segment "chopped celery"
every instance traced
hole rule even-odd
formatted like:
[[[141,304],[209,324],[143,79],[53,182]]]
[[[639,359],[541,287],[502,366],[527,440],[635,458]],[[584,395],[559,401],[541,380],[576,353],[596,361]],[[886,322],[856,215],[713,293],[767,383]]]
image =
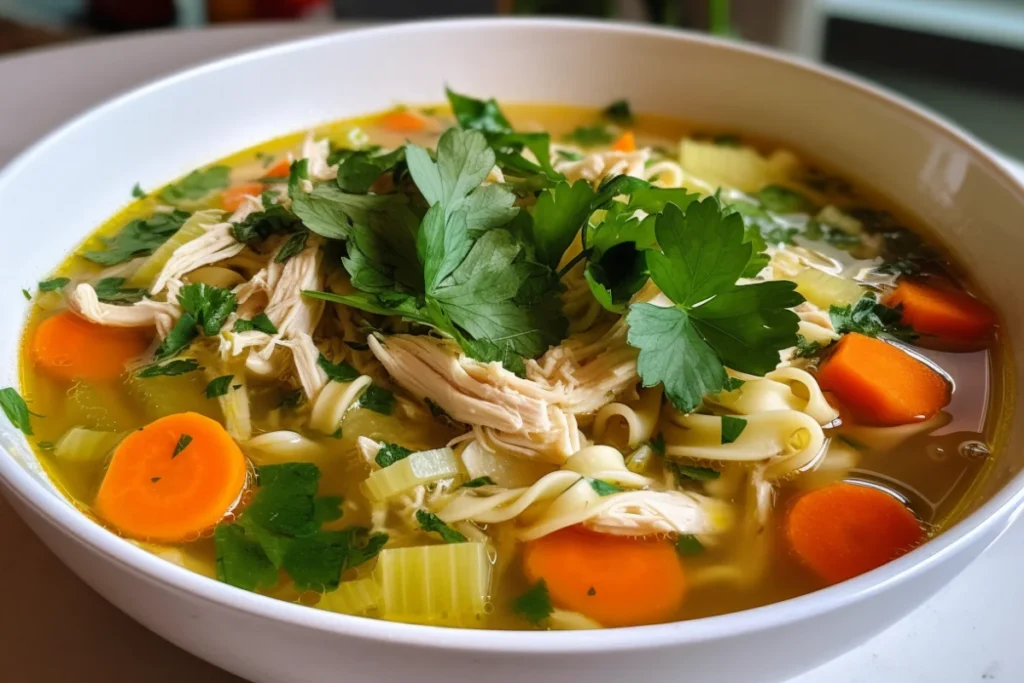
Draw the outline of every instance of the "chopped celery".
[[[685,138],[680,145],[680,162],[686,172],[714,187],[728,187],[751,193],[786,179],[794,166],[792,155],[778,152],[766,158],[749,146],[731,147]]]
[[[149,256],[128,280],[128,285],[134,287],[147,287],[152,284],[175,250],[181,246],[205,234],[208,227],[220,221],[223,215],[222,211],[210,209],[194,213],[182,226],[179,230]]]
[[[822,223],[838,229],[850,235],[858,235],[863,232],[863,225],[860,221],[832,205],[825,206],[817,215],[816,219]]]
[[[423,484],[454,476],[460,472],[458,462],[451,448],[445,448],[418,452],[373,473],[364,482],[366,493],[371,500],[381,501]]]
[[[381,552],[375,572],[380,583],[382,596],[381,616],[387,619],[418,623],[458,626],[480,626],[490,592],[491,565],[488,556],[486,543],[467,542],[441,545],[388,549]]]
[[[655,468],[656,460],[655,454],[652,448],[645,443],[635,450],[626,458],[625,463],[628,470],[640,475],[649,476]]]
[[[826,311],[831,305],[846,306],[855,303],[864,295],[865,291],[861,286],[854,281],[835,276],[814,268],[807,268],[796,275],[794,279],[797,285],[796,291],[801,294],[811,303]]]
[[[73,427],[60,438],[54,448],[54,456],[61,460],[79,462],[89,462],[102,460],[123,437],[124,433],[91,430],[79,427]]]
[[[333,591],[324,594],[316,606],[321,609],[345,614],[362,615],[378,608],[380,603],[381,592],[376,579],[372,577],[343,582]]]

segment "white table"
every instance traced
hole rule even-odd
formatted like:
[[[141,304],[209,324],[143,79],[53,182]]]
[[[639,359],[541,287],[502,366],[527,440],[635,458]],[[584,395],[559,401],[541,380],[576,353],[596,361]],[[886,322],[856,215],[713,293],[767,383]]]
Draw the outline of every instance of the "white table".
[[[0,654],[0,679],[23,681],[73,680],[220,683],[239,680],[199,661],[150,634],[96,596],[54,558],[0,500]],[[1019,615],[1024,614],[1024,593],[1019,586],[1024,557],[1024,524],[1019,524],[957,580],[910,616],[870,642],[791,683],[955,683],[994,680],[1013,682],[1024,681],[1024,648],[1020,641]],[[322,24],[267,24],[212,30],[150,34],[44,50],[0,60],[0,165],[62,121],[114,94],[181,68],[247,48],[323,32],[336,27]],[[815,643],[793,643],[793,657]],[[754,662],[757,653],[746,653]]]

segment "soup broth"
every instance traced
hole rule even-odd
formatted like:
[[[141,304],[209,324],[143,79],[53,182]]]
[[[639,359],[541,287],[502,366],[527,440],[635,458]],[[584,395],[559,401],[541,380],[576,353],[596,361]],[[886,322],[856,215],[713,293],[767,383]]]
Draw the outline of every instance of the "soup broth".
[[[742,134],[629,111],[624,101],[601,111],[564,106],[498,105],[452,94],[449,106],[398,109],[280,138],[238,153],[149,194],[142,191],[36,288],[22,352],[22,386],[38,456],[56,483],[87,515],[167,560],[238,587],[325,610],[419,623],[505,629],[559,629],[639,625],[733,612],[808,593],[893,560],[956,520],[990,461],[1005,403],[1006,362],[993,308],[972,294],[968,277],[911,217],[799,152]]]

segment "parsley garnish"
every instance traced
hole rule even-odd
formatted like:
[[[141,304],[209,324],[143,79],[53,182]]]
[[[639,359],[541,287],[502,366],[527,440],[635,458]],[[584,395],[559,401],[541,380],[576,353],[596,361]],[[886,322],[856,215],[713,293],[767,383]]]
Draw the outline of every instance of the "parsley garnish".
[[[836,332],[842,334],[853,332],[872,337],[886,337],[909,342],[916,340],[918,336],[910,326],[901,323],[902,315],[901,307],[891,308],[877,301],[874,295],[869,294],[863,297],[854,304],[843,307],[830,306],[829,315]]]
[[[272,335],[278,332],[277,328],[265,313],[259,313],[250,320],[246,320],[241,318],[236,319],[232,331],[238,333],[255,330]]]
[[[193,440],[193,436],[182,433],[178,440],[171,456],[172,459],[176,457],[180,454],[190,445]]]
[[[630,306],[628,342],[639,349],[638,370],[645,387],[663,383],[668,398],[680,412],[692,412],[706,395],[718,393],[727,387],[726,365],[738,371],[761,375],[777,367],[780,350],[795,345],[799,318],[790,309],[805,300],[795,290],[794,282],[774,281],[741,286],[735,285],[757,253],[744,238],[743,220],[736,214],[723,215],[718,200],[711,197],[690,204],[685,213],[670,203],[656,219],[656,239],[662,251],[647,250],[647,264],[652,279],[676,306],[665,308],[643,303]]]
[[[482,476],[469,480],[462,484],[462,487],[467,488],[478,488],[484,486],[496,485],[494,481],[490,476]]]
[[[680,534],[676,540],[675,547],[678,554],[683,557],[687,557],[697,555],[703,552],[706,549],[696,536],[689,534]]]
[[[31,301],[32,297],[31,293],[26,289],[23,288],[21,291],[23,295],[23,296],[26,300]]]
[[[178,302],[182,307],[183,313],[155,352],[155,359],[161,360],[171,357],[182,351],[200,334],[212,337],[218,333],[237,306],[236,296],[229,290],[201,283],[194,283],[182,287],[178,295]]]
[[[655,453],[660,456],[664,456],[666,453],[666,446],[663,434],[659,433],[648,442],[650,446]]]
[[[435,514],[421,509],[416,511],[415,515],[417,522],[422,530],[428,533],[435,532],[439,534],[442,540],[446,543],[459,543],[466,542],[467,538],[459,531],[452,529]]]
[[[30,416],[33,415],[21,395],[14,388],[8,387],[0,390],[0,406],[10,422],[26,435],[33,436],[33,430],[30,421]]]
[[[755,195],[763,208],[778,213],[808,213],[814,209],[814,205],[801,193],[778,185],[769,185],[758,191]]]
[[[146,295],[147,290],[143,288],[122,288],[126,278],[114,277],[108,277],[100,280],[94,284],[94,289],[99,300],[107,303],[122,304],[130,304],[140,301]]]
[[[302,404],[305,398],[303,392],[298,389],[282,394],[277,407],[286,408],[295,408]]]
[[[211,399],[226,395],[231,387],[231,382],[233,379],[234,375],[225,375],[214,379],[209,382],[205,390],[205,396],[209,399]]]
[[[681,465],[671,461],[672,469],[679,479],[687,479],[701,482],[714,480],[720,478],[720,472],[712,468],[695,466]]]
[[[825,347],[819,342],[812,342],[802,335],[798,335],[797,340],[796,349],[794,353],[794,357],[799,358],[811,358],[817,355]]]
[[[359,401],[359,405],[365,408],[384,415],[391,415],[393,411],[395,399],[393,393],[372,383],[363,393],[360,397]]]
[[[563,138],[567,141],[575,143],[582,147],[593,147],[611,143],[614,139],[614,134],[601,124],[590,126],[579,126]]]
[[[44,292],[57,291],[63,289],[66,285],[70,283],[70,279],[66,277],[59,277],[44,281],[38,283],[38,292]]]
[[[809,240],[824,241],[838,249],[849,250],[863,243],[859,235],[848,233],[838,228],[823,223],[817,220],[810,220],[804,229],[802,236]]]
[[[405,147],[399,147],[391,152],[376,156],[364,151],[354,152],[341,161],[338,170],[336,183],[342,191],[360,194],[365,194],[376,180],[384,173],[394,171],[397,166],[405,161]]]
[[[545,580],[542,579],[513,602],[512,609],[523,616],[532,624],[538,625],[550,616],[554,612]]]
[[[630,106],[628,101],[624,99],[614,101],[603,110],[603,116],[614,123],[621,125],[630,125],[633,121],[633,117]]]
[[[214,191],[226,188],[229,184],[230,168],[226,166],[214,166],[206,169],[193,171],[179,181],[168,186],[161,191],[160,195],[162,199],[172,204],[201,200]]]
[[[606,481],[598,479],[588,479],[588,482],[591,487],[598,495],[603,497],[606,496],[623,491],[621,487]]]
[[[293,234],[288,238],[278,251],[273,260],[277,263],[284,263],[291,258],[300,253],[305,249],[309,234],[307,231],[301,231]]]
[[[140,378],[150,378],[160,376],[174,376],[200,370],[201,366],[197,360],[189,358],[190,359],[180,359],[171,361],[162,365],[154,364],[146,367],[139,371],[137,376]]]
[[[384,468],[404,459],[414,452],[397,444],[389,443],[384,443],[375,456],[375,461],[379,467]]]
[[[584,155],[580,153],[567,150],[561,149],[556,151],[557,156],[566,161],[578,161],[583,159]]]
[[[345,362],[334,364],[321,354],[317,361],[317,365],[323,370],[330,380],[340,382],[350,382],[356,379],[360,376],[359,372],[349,364]]]
[[[742,433],[747,426],[747,422],[744,418],[727,415],[721,416],[721,443],[726,444],[733,443]]]
[[[150,255],[180,229],[189,216],[187,212],[176,210],[170,213],[155,214],[147,219],[136,219],[131,221],[114,236],[99,238],[105,249],[82,252],[82,257],[95,263],[106,266],[116,265],[138,257]]]
[[[131,196],[136,199],[143,199],[148,196],[146,192],[142,189],[140,183],[136,182],[131,191]]]

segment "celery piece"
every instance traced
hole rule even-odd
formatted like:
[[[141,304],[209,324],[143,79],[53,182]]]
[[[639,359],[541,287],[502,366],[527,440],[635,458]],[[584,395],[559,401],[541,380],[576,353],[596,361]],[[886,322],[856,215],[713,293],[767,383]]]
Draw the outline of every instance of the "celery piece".
[[[92,430],[79,427],[73,427],[60,438],[54,448],[54,456],[61,460],[75,462],[92,462],[104,459],[123,437],[125,433]]]
[[[456,626],[482,626],[482,620],[490,591],[491,564],[488,557],[486,544],[473,542],[390,549],[381,551],[375,573],[380,583],[382,596],[381,616],[386,619],[417,623]]]
[[[318,608],[339,613],[355,615],[363,615],[371,611],[378,609],[381,597],[380,587],[374,577],[341,582],[335,590],[324,594],[317,605]]]
[[[810,302],[822,309],[827,310],[831,305],[846,306],[854,303],[861,299],[865,292],[864,288],[854,281],[836,276],[814,268],[807,268],[797,274],[794,280],[797,286],[796,290]]]
[[[418,452],[373,473],[364,482],[365,491],[371,500],[382,501],[420,485],[457,475],[459,471],[458,462],[451,448],[444,448]]]
[[[181,228],[149,256],[129,279],[127,284],[132,287],[147,287],[152,284],[168,261],[175,250],[187,243],[203,235],[209,227],[222,219],[223,212],[218,210],[204,210],[195,213],[185,221]]]

